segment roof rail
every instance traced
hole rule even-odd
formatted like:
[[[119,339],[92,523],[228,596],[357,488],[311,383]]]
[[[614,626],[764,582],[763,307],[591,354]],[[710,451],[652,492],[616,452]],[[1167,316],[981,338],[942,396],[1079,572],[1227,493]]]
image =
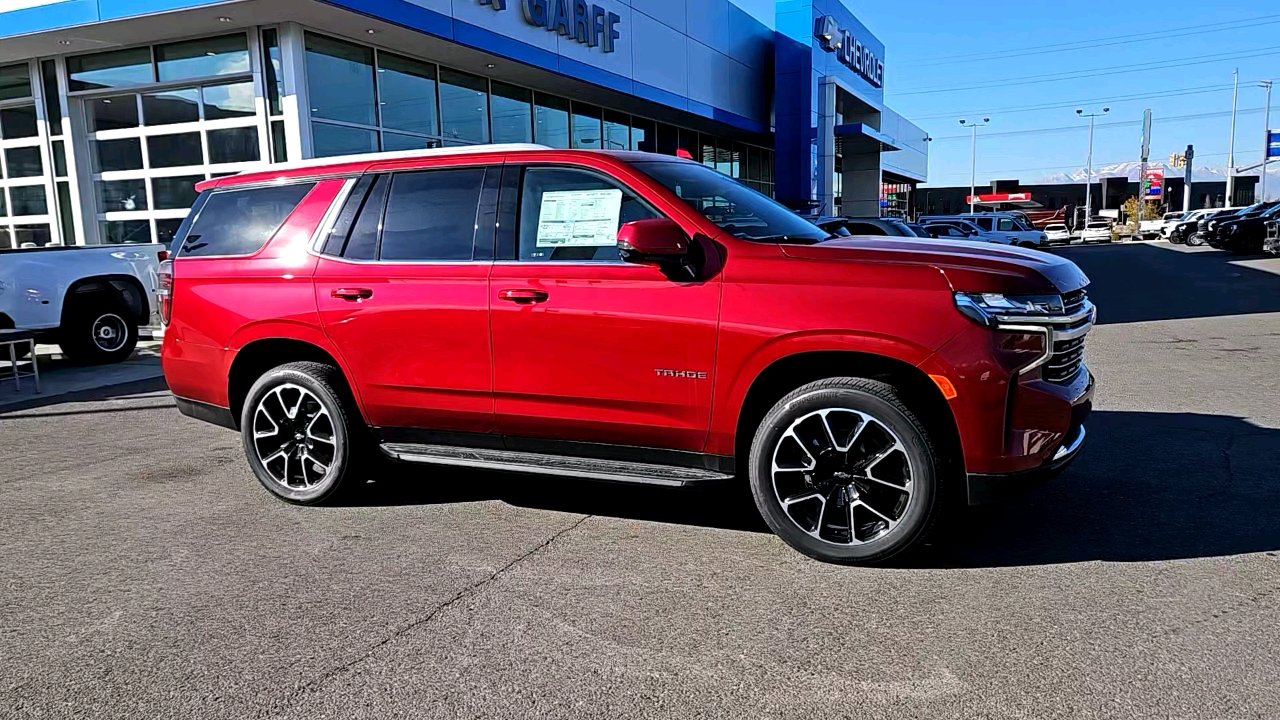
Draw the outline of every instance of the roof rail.
[[[527,143],[494,143],[441,148],[432,148],[412,150],[358,154],[317,158],[273,164],[236,173],[242,175],[282,171],[357,162],[367,162],[492,152],[542,150],[553,149],[546,145]]]

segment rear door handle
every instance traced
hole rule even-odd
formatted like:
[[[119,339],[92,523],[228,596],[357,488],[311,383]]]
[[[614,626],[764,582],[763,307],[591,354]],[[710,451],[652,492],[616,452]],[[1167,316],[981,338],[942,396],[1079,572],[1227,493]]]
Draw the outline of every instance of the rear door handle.
[[[499,299],[526,305],[544,302],[549,298],[548,292],[532,289],[506,289],[501,291],[497,294]]]
[[[358,301],[368,299],[372,297],[373,293],[372,289],[364,288],[336,288],[331,291],[331,297],[343,299],[349,301]]]

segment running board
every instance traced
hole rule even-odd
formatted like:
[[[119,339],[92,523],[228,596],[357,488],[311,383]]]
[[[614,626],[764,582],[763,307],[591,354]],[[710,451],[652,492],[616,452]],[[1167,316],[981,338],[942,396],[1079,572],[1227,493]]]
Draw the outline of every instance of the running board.
[[[436,445],[388,443],[381,445],[382,452],[390,458],[404,462],[454,466],[490,470],[573,477],[616,482],[634,483],[674,487],[732,479],[733,475],[710,470],[666,465],[503,450]]]

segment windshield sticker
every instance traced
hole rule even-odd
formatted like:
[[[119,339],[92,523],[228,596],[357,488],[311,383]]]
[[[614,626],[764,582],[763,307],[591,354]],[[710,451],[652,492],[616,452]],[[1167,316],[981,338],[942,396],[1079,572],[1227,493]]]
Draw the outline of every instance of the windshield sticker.
[[[622,191],[618,189],[550,191],[543,193],[541,203],[536,243],[536,247],[598,247],[616,245],[622,197]]]

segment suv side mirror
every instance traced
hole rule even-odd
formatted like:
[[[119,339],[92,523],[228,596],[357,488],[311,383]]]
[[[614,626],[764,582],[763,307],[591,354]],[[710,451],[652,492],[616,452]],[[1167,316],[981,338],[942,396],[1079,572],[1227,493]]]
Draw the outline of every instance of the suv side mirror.
[[[689,240],[678,224],[668,218],[653,218],[629,222],[621,226],[617,235],[619,254],[624,261],[641,264],[679,262],[688,256],[689,250]]]

